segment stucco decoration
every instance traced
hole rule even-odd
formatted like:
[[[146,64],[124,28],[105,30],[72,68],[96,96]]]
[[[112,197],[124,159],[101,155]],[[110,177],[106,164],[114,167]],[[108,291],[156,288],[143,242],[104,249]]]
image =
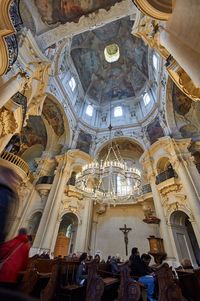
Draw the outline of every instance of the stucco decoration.
[[[141,96],[146,87],[148,79],[148,47],[146,47],[142,40],[132,35],[131,30],[134,23],[127,17],[111,23],[93,31],[85,32],[74,37],[72,41],[71,52],[71,56],[79,76],[83,88],[87,98],[93,101],[97,104],[104,104],[111,99],[115,101],[120,99]],[[112,63],[107,62],[104,55],[105,47],[113,43],[115,43],[119,48],[120,56],[118,60]]]
[[[76,148],[83,151],[87,153],[89,153],[91,144],[92,142],[92,136],[89,134],[82,131],[79,134],[77,142],[77,144]]]
[[[104,9],[109,10],[111,6],[118,2],[122,2],[119,0],[82,0],[84,1],[76,0],[53,0],[55,1],[47,0],[35,0],[35,3],[43,20],[44,21],[50,24],[56,23],[59,22],[63,23],[70,22],[78,22],[79,18],[84,15],[88,15],[88,14],[96,11],[103,8]]]
[[[149,138],[151,144],[152,144],[157,141],[157,139],[164,136],[164,132],[162,127],[161,126],[158,118],[157,117],[154,121],[147,126],[147,131]]]
[[[172,94],[173,105],[175,117],[175,121],[179,130],[183,138],[199,137],[200,135],[200,103],[198,102],[194,102],[189,98],[174,84],[173,83]]]
[[[43,108],[42,114],[43,114],[45,118],[48,122],[50,126],[52,126],[53,129],[57,136],[59,136],[63,135],[64,131],[64,123],[62,114],[59,108],[55,104],[55,103],[48,98],[47,98],[44,103]]]

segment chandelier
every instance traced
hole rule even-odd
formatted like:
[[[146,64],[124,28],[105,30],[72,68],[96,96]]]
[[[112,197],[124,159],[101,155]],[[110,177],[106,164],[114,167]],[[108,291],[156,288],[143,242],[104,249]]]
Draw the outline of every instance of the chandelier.
[[[104,204],[112,204],[123,203],[128,201],[130,202],[134,200],[140,194],[141,180],[141,174],[140,170],[135,167],[129,167],[127,163],[123,160],[120,153],[119,146],[111,139],[105,159],[96,158],[90,163],[83,166],[81,172],[77,173],[76,178],[76,187],[86,196],[93,199],[96,202]]]

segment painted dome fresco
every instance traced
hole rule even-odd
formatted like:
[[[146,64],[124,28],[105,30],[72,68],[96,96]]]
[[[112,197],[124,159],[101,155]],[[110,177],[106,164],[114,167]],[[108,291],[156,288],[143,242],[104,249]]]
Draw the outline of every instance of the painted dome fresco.
[[[101,104],[111,100],[113,101],[121,99],[140,96],[144,91],[148,83],[148,49],[144,44],[141,39],[134,37],[131,33],[131,29],[134,23],[128,19],[130,18],[124,18],[95,30],[83,33],[74,37],[72,41],[71,52],[71,56],[86,96],[97,104]],[[111,62],[106,61],[105,53],[108,49],[111,55],[118,51],[118,60]]]

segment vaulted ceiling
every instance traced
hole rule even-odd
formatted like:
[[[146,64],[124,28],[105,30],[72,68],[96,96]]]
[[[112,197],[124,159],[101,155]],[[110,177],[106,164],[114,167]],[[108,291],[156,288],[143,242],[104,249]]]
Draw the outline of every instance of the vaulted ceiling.
[[[80,17],[84,15],[88,15],[90,13],[98,11],[100,9],[104,9],[109,10],[111,6],[118,2],[121,2],[121,0],[52,0],[35,0],[35,3],[38,9],[43,21],[50,24],[71,22],[78,22]]]
[[[133,22],[127,17],[111,23],[95,30],[86,32],[78,35],[73,38],[71,50],[71,55],[85,93],[86,97],[97,104],[101,104],[110,101],[141,96],[146,88],[148,80],[148,49],[144,44],[142,40],[132,35],[131,32]],[[104,54],[105,47],[113,43],[117,44],[119,48],[120,56],[116,62],[110,63],[106,61]]]

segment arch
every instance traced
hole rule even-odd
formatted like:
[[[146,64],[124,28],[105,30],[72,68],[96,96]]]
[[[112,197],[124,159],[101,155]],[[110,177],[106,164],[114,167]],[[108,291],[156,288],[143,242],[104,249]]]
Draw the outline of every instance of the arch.
[[[68,212],[63,214],[62,215],[60,223],[56,242],[54,251],[54,255],[57,256],[61,255],[62,256],[66,256],[74,251],[74,247],[76,243],[76,238],[78,225],[79,223],[77,215],[72,212]]]
[[[151,17],[152,18],[163,21],[167,21],[170,17],[172,13],[173,1],[171,0],[135,0],[134,2],[139,9],[145,14]]]
[[[145,149],[145,148],[144,144],[139,141],[136,139],[131,137],[125,136],[117,136],[119,137],[114,137],[113,136],[112,141],[117,141],[117,140],[124,141],[126,141],[124,140],[129,141],[133,144],[135,144],[139,149],[140,147],[141,152],[141,156],[142,155]],[[100,145],[99,144],[94,153],[94,157],[98,156],[96,155],[98,154],[106,147],[110,144],[111,140],[105,140],[107,141],[103,141]]]
[[[32,234],[32,239],[33,241],[35,237],[39,226],[42,215],[42,211],[36,210],[38,211],[35,211],[32,215],[29,220],[28,227],[28,232],[31,236]]]
[[[61,104],[58,100],[53,94],[47,93],[47,95],[44,102],[42,114],[47,121],[52,127],[55,133],[59,138],[60,142],[61,142],[65,145],[70,145],[72,137],[72,131],[69,122],[68,118],[64,109]]]
[[[25,150],[26,151],[22,154],[21,158],[27,162],[31,170],[35,170],[37,164],[36,164],[35,160],[36,158],[40,158],[44,150],[44,148],[42,144],[36,144]]]
[[[157,173],[158,174],[167,170],[170,164],[171,164],[168,157],[162,157],[158,159],[156,163],[156,167]]]
[[[198,244],[194,230],[190,220],[191,216],[187,211],[181,208],[181,210],[177,210],[172,212],[169,218],[169,219],[171,226],[175,244],[177,251],[178,256],[180,261],[186,258],[190,259],[194,266],[196,264],[200,265],[200,253]]]

